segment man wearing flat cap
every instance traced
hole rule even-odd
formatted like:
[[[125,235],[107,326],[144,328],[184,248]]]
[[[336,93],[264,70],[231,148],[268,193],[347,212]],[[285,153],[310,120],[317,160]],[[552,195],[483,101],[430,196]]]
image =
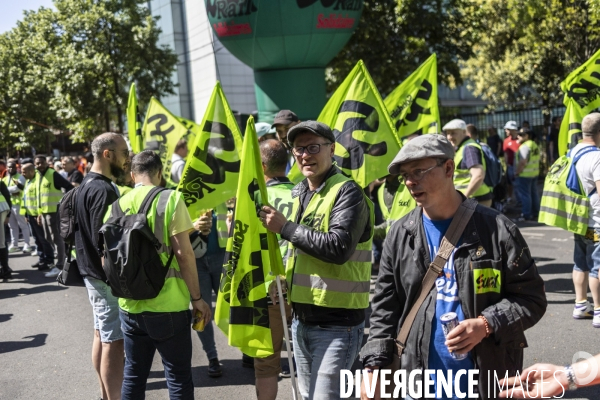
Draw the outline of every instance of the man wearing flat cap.
[[[335,145],[335,136],[327,125],[314,121],[305,121],[294,126],[288,133],[287,137],[298,166],[305,179],[292,189],[293,209],[289,220],[274,208],[264,206],[259,214],[264,226],[289,242],[286,269],[286,280],[289,300],[293,306],[294,318],[292,325],[295,358],[301,396],[305,399],[340,399],[340,370],[350,368],[358,354],[364,331],[365,311],[369,304],[369,297],[373,227],[373,206],[361,188],[352,180],[344,176],[332,163]]]
[[[478,370],[479,399],[495,398],[492,392],[488,398],[488,374],[502,376],[508,371],[511,376],[522,368],[523,350],[527,345],[524,330],[533,326],[543,315],[547,306],[543,283],[527,245],[515,224],[493,209],[479,205],[456,189],[453,180],[455,167],[453,146],[443,135],[427,134],[412,140],[403,147],[388,168],[390,174],[398,174],[416,201],[417,207],[393,225],[385,241],[372,306],[369,339],[361,351],[360,358],[371,380],[376,369],[386,369],[402,348],[399,368],[409,371],[429,369],[438,371],[463,393],[467,393],[468,375],[448,377],[448,371]],[[458,234],[455,247],[442,242],[457,212],[464,216],[456,218],[465,225],[455,230]],[[440,317],[453,312],[461,323],[445,336]],[[437,398],[449,398],[438,385],[438,376],[432,376],[434,383],[427,388]],[[412,318],[408,314],[414,315],[413,321],[402,330],[408,334],[400,346],[397,341],[404,323]],[[442,253],[447,261],[439,263],[439,268],[432,264],[442,243]],[[368,398],[363,386],[362,399]],[[421,374],[421,384],[427,386]],[[377,387],[375,399],[380,397]]]

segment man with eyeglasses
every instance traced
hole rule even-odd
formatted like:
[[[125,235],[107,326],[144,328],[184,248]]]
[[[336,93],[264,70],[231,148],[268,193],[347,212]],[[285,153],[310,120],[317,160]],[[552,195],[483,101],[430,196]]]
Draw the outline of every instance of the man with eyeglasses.
[[[288,133],[290,129],[301,122],[296,114],[290,110],[280,110],[276,115],[272,126],[276,131],[277,138],[281,141],[288,150],[290,150],[290,145],[288,142]],[[288,164],[286,168],[286,175],[294,164],[294,158],[293,154],[290,154]]]
[[[265,205],[258,214],[265,227],[289,242],[286,275],[288,298],[292,305],[295,317],[292,324],[292,333],[301,396],[305,399],[325,399],[340,398],[340,370],[350,368],[356,358],[363,335],[365,319],[365,310],[369,304],[369,297],[373,227],[373,213],[372,204],[363,191],[354,181],[346,177],[332,163],[335,145],[335,136],[327,125],[313,120],[296,124],[288,133],[288,139],[298,166],[305,179],[292,189],[293,209],[289,220],[274,208]]]
[[[39,271],[50,269],[50,272],[45,273],[45,277],[56,278],[62,269],[65,261],[65,249],[64,242],[59,232],[58,205],[64,193],[74,188],[65,178],[52,168],[49,168],[45,155],[36,155],[34,162],[35,167],[38,173],[36,182],[37,186],[37,203],[39,211],[37,219],[38,225],[42,227],[45,239],[54,246],[57,254],[57,260],[55,264],[37,266]]]
[[[467,375],[448,375],[448,371],[478,370],[479,399],[487,399],[489,372],[504,376],[507,371],[511,377],[522,367],[523,351],[527,344],[524,332],[540,320],[547,306],[543,283],[527,245],[514,223],[491,208],[476,205],[457,243],[431,289],[425,291],[426,298],[417,309],[400,361],[400,368],[407,371],[436,370],[432,377],[434,384],[428,387],[428,392],[436,394],[435,398],[456,398],[442,395],[437,374],[444,373],[443,381],[450,379],[451,386],[466,394],[468,382]],[[389,174],[399,174],[418,206],[392,226],[384,244],[379,273],[371,306],[369,340],[359,353],[372,384],[374,370],[388,368],[398,348],[396,341],[399,331],[420,294],[423,279],[456,213],[466,197],[454,185],[455,153],[453,146],[443,135],[429,134],[414,139],[403,147],[388,168]],[[440,317],[449,312],[455,313],[461,323],[445,337]],[[380,399],[379,378],[375,388],[375,399]],[[428,386],[421,374],[416,385]],[[362,399],[368,399],[363,382]]]
[[[454,158],[455,165],[454,178],[455,187],[467,197],[472,197],[484,206],[491,207],[493,196],[492,188],[488,187],[484,182],[486,171],[485,162],[481,146],[467,135],[467,125],[463,120],[455,119],[448,123],[443,127],[443,131],[456,150]]]

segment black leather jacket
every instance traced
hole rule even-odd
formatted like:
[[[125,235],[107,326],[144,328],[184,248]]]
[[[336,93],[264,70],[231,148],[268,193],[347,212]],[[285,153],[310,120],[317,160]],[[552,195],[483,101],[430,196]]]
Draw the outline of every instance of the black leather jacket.
[[[489,338],[484,339],[471,351],[479,377],[480,398],[487,399],[488,371],[491,375],[490,391],[493,385],[494,371],[503,378],[507,370],[510,377],[522,369],[523,350],[527,345],[524,331],[537,323],[545,313],[547,303],[544,290],[544,283],[538,272],[527,245],[516,225],[503,215],[490,208],[478,205],[462,236],[461,244],[457,247],[454,258],[459,299],[466,318],[475,318],[481,314],[486,318],[493,332]],[[402,323],[418,296],[421,282],[431,261],[422,220],[422,209],[418,207],[393,225],[386,239],[380,264],[380,270],[372,303],[369,340],[361,350],[360,358],[364,365],[385,366],[391,363],[395,339]],[[420,308],[410,332],[401,361],[401,369],[427,369],[432,321],[434,317],[437,290],[435,286]],[[492,268],[500,273],[500,293],[492,292],[476,294],[473,270]]]

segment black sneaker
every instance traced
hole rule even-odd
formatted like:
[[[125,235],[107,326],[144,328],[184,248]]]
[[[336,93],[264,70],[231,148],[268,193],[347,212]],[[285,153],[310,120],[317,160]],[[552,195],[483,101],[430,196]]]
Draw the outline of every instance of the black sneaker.
[[[40,264],[40,266],[38,266],[38,271],[46,271],[51,269],[49,265],[45,264]]]
[[[222,369],[220,364],[218,358],[214,358],[210,360],[209,359],[208,372],[208,376],[211,377],[220,377],[222,374]]]
[[[31,268],[38,268],[43,265],[44,265],[46,264],[41,261],[39,261],[36,263],[31,265]]]
[[[254,369],[254,359],[251,357],[244,354],[243,353],[242,362],[242,366],[245,368],[250,368]]]
[[[281,372],[279,373],[279,377],[284,378],[290,378],[291,376],[289,365],[285,364],[281,366]]]

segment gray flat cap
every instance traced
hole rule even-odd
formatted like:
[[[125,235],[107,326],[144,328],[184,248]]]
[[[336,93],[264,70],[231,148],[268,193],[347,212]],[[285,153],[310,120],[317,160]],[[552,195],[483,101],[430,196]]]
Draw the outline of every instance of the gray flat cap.
[[[401,164],[412,161],[428,158],[438,158],[453,159],[455,154],[454,148],[444,135],[436,134],[425,134],[411,140],[403,146],[392,162],[388,167],[388,173],[395,175],[399,174]]]
[[[329,126],[323,123],[316,121],[311,120],[307,121],[304,121],[294,126],[288,131],[287,138],[289,144],[293,146],[294,141],[298,134],[305,132],[309,132],[319,136],[323,137],[333,143],[335,143],[335,137],[332,131]]]

